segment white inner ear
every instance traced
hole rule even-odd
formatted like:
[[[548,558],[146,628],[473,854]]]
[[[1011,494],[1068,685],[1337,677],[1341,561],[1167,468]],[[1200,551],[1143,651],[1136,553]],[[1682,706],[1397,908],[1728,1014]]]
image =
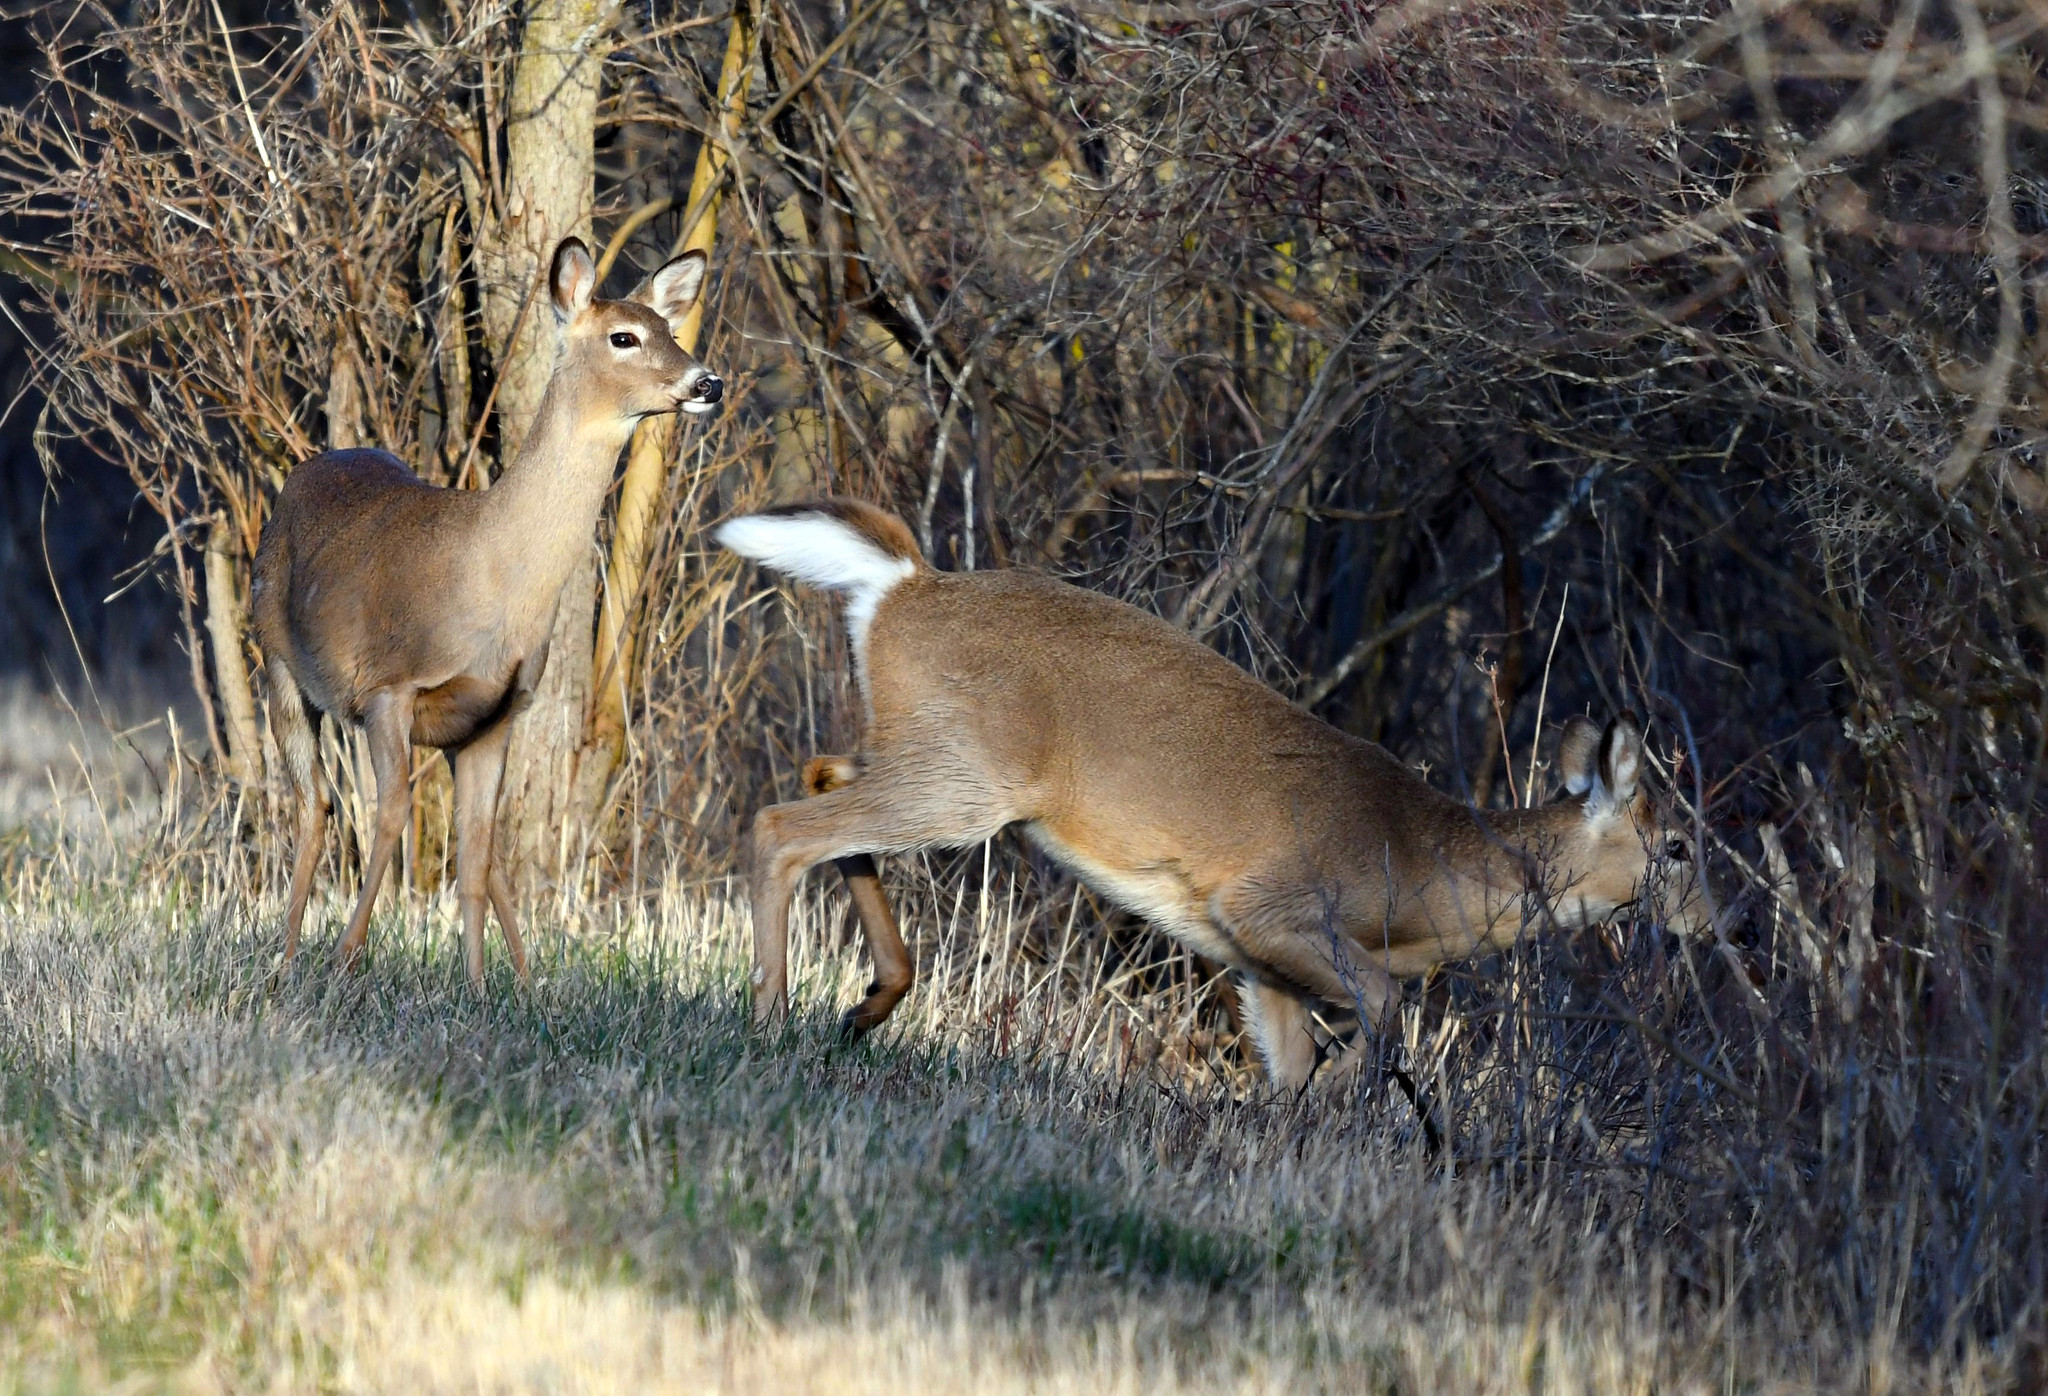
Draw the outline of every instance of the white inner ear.
[[[1640,767],[1640,737],[1632,729],[1625,731],[1617,728],[1611,731],[1595,775],[1593,803],[1610,810],[1634,798]]]
[[[706,275],[707,263],[701,255],[686,254],[663,266],[650,278],[644,302],[675,327],[696,301]]]
[[[1639,773],[1639,763],[1635,749],[1632,744],[1617,753],[1613,782],[1616,792],[1633,796]]]
[[[555,266],[556,277],[552,289],[555,308],[564,318],[575,315],[588,307],[594,290],[595,269],[587,251],[579,248],[557,258]]]
[[[1585,769],[1568,769],[1565,773],[1564,784],[1568,795],[1577,796],[1586,793],[1592,783],[1592,778]]]

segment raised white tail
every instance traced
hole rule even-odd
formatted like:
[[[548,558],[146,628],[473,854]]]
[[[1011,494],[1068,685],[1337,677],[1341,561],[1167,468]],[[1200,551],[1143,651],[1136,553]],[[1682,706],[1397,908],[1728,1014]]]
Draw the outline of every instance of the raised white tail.
[[[864,665],[867,631],[877,608],[892,589],[923,567],[923,559],[906,526],[891,514],[854,501],[831,499],[784,506],[730,520],[716,529],[715,537],[725,548],[806,583],[847,596],[847,619],[857,660]]]

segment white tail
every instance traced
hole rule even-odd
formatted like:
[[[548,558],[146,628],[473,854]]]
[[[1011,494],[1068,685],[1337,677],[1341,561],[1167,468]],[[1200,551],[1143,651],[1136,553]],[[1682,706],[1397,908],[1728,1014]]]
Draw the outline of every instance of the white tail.
[[[850,881],[876,966],[876,982],[846,1022],[858,1034],[883,1020],[910,985],[910,963],[875,881],[870,855],[976,843],[1011,825],[1113,901],[1233,970],[1270,1080],[1291,1087],[1309,1079],[1325,1047],[1311,1035],[1309,1006],[1320,1001],[1379,1022],[1398,997],[1395,980],[1511,942],[1527,925],[1584,924],[1648,896],[1670,925],[1695,932],[1707,925],[1682,838],[1642,788],[1641,731],[1625,714],[1601,729],[1580,717],[1568,725],[1560,759],[1570,797],[1536,810],[1480,811],[1451,801],[1379,747],[1333,730],[1157,616],[1025,570],[941,573],[923,566],[902,522],[862,504],[821,500],[730,523],[720,532],[799,576],[849,578],[841,588],[871,605],[862,645],[869,720],[857,758],[819,757],[805,768],[806,799],[760,810],[750,846],[757,1016],[772,1020],[785,1012],[787,910],[796,882],[810,866],[832,859]]]
[[[916,573],[923,564],[914,540],[900,521],[881,511],[848,501],[823,500],[731,519],[716,530],[715,537],[724,547],[780,573],[847,597],[847,619],[857,663],[864,664],[868,628],[876,609],[893,588]]]

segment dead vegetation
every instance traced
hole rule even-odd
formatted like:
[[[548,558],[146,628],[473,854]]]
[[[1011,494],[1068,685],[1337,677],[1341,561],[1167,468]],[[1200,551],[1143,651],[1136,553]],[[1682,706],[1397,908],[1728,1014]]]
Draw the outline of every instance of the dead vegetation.
[[[2038,1381],[2044,1317],[2042,777],[2048,197],[2041,184],[2045,13],[2034,3],[1447,4],[775,3],[725,11],[622,7],[546,50],[588,56],[592,201],[566,212],[616,251],[615,290],[715,220],[717,273],[702,354],[733,382],[730,409],[706,435],[636,446],[634,527],[606,534],[558,659],[563,688],[542,809],[556,876],[535,892],[563,925],[608,926],[721,876],[748,812],[794,790],[803,758],[852,746],[841,641],[823,608],[751,589],[705,531],[733,507],[829,488],[902,511],[943,566],[1045,565],[1162,611],[1344,728],[1378,739],[1484,803],[1525,800],[1544,783],[1538,721],[1637,706],[1725,890],[1714,954],[1680,953],[1647,928],[1546,946],[1409,994],[1407,1053],[1437,1077],[1462,1167],[1501,1208],[1543,1201],[1689,1296],[1664,1322],[1813,1333],[1820,1385],[1901,1352]],[[541,27],[506,5],[440,7],[49,9],[43,91],[0,132],[12,261],[47,324],[45,444],[117,460],[166,524],[160,571],[180,599],[210,746],[178,833],[146,851],[152,875],[235,895],[277,887],[262,732],[238,722],[239,590],[277,478],[330,441],[383,444],[438,481],[482,484],[515,436],[518,256],[506,221],[531,206],[515,94]],[[955,904],[1004,907],[984,962],[1019,1005],[1086,983],[1112,995],[1120,1064],[1209,1120],[1243,1067],[1209,978],[1009,850],[940,869]],[[446,881],[445,778],[427,761],[406,879],[429,892]],[[330,751],[350,830],[363,829],[356,755]],[[958,917],[924,914],[922,955],[960,954]],[[1018,1042],[990,1009],[933,1017]]]
[[[1027,933],[997,899],[909,898],[906,912],[947,931],[889,1034],[847,1050],[822,1010],[767,1038],[746,1026],[747,920],[729,896],[681,893],[537,947],[532,991],[516,994],[502,966],[486,998],[468,988],[450,895],[415,901],[380,925],[366,977],[338,981],[310,962],[273,981],[275,903],[247,901],[210,876],[185,889],[9,883],[0,917],[0,1391],[532,1392],[787,1391],[1622,1393],[1992,1390],[2011,1384],[2010,1357],[1974,1342],[1930,1361],[1894,1328],[1859,1336],[1740,1302],[1741,1250],[1700,1254],[1639,1209],[1637,1169],[1556,1167],[1531,1177],[1472,1155],[1455,1176],[1423,1164],[1405,1118],[1381,1099],[1260,1103],[1131,1071],[1128,1013],[1105,960],[1081,943],[1063,973],[983,950]],[[799,1003],[836,1006],[864,981],[813,904],[796,919]]]

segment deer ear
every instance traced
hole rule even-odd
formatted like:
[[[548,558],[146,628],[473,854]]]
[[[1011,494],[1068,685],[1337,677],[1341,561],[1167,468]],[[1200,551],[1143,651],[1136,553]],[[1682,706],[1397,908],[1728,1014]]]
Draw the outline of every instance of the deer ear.
[[[1642,734],[1633,713],[1623,713],[1611,721],[1600,740],[1598,764],[1588,810],[1597,813],[1609,813],[1632,804],[1637,792],[1642,762]]]
[[[1599,726],[1584,716],[1575,716],[1565,724],[1559,740],[1556,761],[1567,793],[1573,796],[1584,795],[1593,783],[1601,736]]]
[[[555,250],[550,273],[550,292],[557,317],[566,322],[589,306],[595,287],[595,267],[588,249],[581,240],[572,237],[563,240]]]
[[[652,273],[633,298],[648,306],[667,321],[673,331],[679,331],[684,318],[697,301],[706,276],[708,261],[703,251],[691,250],[674,258]]]

